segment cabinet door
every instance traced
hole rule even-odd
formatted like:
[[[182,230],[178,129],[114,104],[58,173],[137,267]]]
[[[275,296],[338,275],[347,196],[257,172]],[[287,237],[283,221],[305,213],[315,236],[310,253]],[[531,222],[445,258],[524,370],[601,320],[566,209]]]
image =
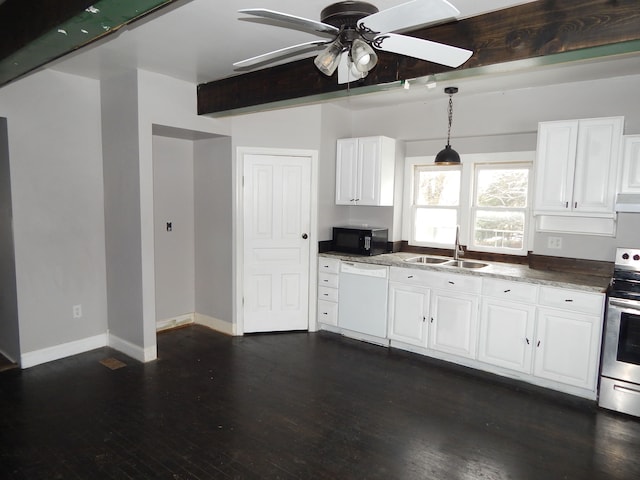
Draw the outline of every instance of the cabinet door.
[[[591,390],[595,390],[598,362],[600,336],[598,326],[601,321],[601,317],[591,316],[573,312],[543,308],[538,309],[534,367],[534,374],[540,377]]]
[[[615,192],[618,175],[618,159],[622,136],[623,120],[620,116],[613,118],[602,118],[579,120],[573,200],[573,210],[577,212],[602,213],[610,213],[614,212]]]
[[[438,291],[432,291],[429,339],[428,344],[431,349],[469,358],[475,358],[476,352],[478,317],[478,296],[458,293]]]
[[[354,205],[357,198],[357,192],[356,190],[358,169],[358,140],[354,138],[340,139],[337,142],[336,167],[336,204],[349,205]]]
[[[426,341],[427,325],[426,320],[429,310],[429,288],[412,285],[405,285],[398,283],[390,283],[389,298],[389,315],[388,338],[406,343],[422,347],[426,347]]]
[[[573,194],[573,183],[578,130],[578,121],[564,121],[560,122],[545,122],[539,124],[538,136],[537,155],[535,167],[535,197],[534,206],[535,211],[552,212],[566,212],[570,210]]]
[[[359,205],[379,205],[381,178],[381,172],[380,137],[366,137],[359,139],[358,150],[358,174],[356,192],[357,190],[357,201]]]
[[[630,135],[624,137],[624,155],[620,193],[629,193],[640,194],[640,135]]]
[[[488,298],[484,298],[482,302],[479,333],[479,346],[478,359],[486,363],[529,374],[531,370],[532,349],[535,317],[535,305],[531,305]]]

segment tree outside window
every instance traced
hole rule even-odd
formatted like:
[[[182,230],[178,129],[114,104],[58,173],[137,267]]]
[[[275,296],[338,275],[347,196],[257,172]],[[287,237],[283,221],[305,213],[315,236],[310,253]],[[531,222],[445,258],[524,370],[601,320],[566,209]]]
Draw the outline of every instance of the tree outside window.
[[[528,165],[520,164],[512,165],[476,165],[474,206],[473,207],[473,232],[472,239],[474,247],[496,251],[511,251],[511,253],[523,253],[526,247],[525,241],[530,169]]]

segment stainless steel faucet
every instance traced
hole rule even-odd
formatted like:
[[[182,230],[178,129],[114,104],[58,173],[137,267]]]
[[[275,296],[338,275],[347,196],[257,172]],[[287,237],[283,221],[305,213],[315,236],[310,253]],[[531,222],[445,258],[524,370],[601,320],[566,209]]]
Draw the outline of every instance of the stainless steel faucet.
[[[453,259],[457,261],[460,258],[458,257],[464,255],[464,251],[461,246],[460,244],[459,237],[459,232],[460,228],[459,225],[456,225],[455,242],[453,254]]]

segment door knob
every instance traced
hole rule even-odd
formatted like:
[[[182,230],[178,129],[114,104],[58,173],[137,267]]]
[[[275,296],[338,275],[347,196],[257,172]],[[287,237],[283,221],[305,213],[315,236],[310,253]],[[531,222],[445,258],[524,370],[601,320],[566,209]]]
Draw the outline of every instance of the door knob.
[[[303,233],[302,236],[303,239],[307,239],[308,237],[309,236],[305,233]]]

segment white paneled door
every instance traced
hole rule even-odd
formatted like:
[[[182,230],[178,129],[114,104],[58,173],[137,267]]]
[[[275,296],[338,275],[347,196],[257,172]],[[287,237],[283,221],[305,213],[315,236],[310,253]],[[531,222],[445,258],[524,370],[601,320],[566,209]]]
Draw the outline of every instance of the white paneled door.
[[[249,154],[244,156],[244,187],[243,191],[244,219],[244,333],[293,330],[307,330],[309,323],[308,313],[309,291],[310,220],[311,162],[309,157]]]

